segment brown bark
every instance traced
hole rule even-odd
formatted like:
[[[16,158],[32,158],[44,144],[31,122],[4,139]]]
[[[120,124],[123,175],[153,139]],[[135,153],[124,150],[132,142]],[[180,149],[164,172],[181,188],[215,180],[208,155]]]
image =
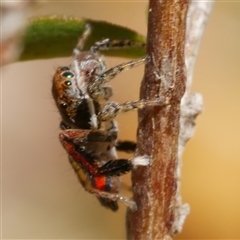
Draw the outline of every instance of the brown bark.
[[[149,167],[140,167],[132,172],[134,199],[137,204],[139,210],[135,212],[128,212],[128,218],[127,222],[128,226],[128,239],[142,239],[147,240],[158,239],[171,239],[176,231],[174,222],[176,217],[177,199],[176,193],[177,193],[178,140],[180,124],[180,102],[185,90],[186,77],[185,70],[184,55],[186,20],[186,15],[189,3],[187,0],[174,0],[162,1],[150,0],[149,11],[147,46],[147,50],[150,60],[146,65],[144,78],[142,82],[140,96],[141,99],[154,99],[159,98],[164,99],[167,105],[148,108],[139,111],[138,144],[138,155],[148,155],[151,159],[151,163]]]

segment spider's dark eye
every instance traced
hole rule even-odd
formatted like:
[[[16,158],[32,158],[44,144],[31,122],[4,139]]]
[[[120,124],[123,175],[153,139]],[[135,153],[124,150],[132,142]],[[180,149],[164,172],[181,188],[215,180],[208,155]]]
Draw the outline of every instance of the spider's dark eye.
[[[67,104],[63,102],[59,104],[60,107],[64,109],[67,107]]]
[[[64,77],[68,79],[69,79],[74,77],[74,74],[70,72],[65,72],[61,75]]]
[[[64,71],[71,70],[67,67],[59,67],[58,70],[60,71]]]
[[[66,86],[71,86],[72,84],[72,82],[70,81],[66,81],[64,82]]]

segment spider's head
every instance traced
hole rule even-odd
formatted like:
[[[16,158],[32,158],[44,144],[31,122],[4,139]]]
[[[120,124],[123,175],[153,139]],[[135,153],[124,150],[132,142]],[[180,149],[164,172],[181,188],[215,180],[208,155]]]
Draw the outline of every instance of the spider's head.
[[[59,67],[56,71],[53,77],[52,92],[53,97],[63,119],[66,124],[78,126],[85,129],[90,127],[87,119],[86,121],[85,118],[89,119],[88,107],[86,101],[85,96],[82,91],[77,85],[76,77],[74,73],[70,69],[69,67]],[[82,116],[78,116],[80,112]]]

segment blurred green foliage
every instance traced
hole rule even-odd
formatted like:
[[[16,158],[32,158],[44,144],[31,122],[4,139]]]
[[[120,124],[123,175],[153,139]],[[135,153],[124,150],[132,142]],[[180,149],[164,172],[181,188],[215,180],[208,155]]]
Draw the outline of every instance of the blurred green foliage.
[[[87,23],[91,24],[92,32],[84,47],[86,51],[97,41],[99,41],[105,38],[116,39],[126,39],[142,43],[145,43],[145,38],[134,31],[127,28],[102,21],[97,21],[72,17],[58,16],[47,16],[43,17],[32,19],[26,29],[23,39],[24,49],[19,60],[27,60],[44,59],[60,57],[67,57],[71,55],[73,49],[77,43],[78,39],[82,34]],[[104,51],[104,55],[124,57],[131,58],[135,58],[143,56],[146,50],[142,47],[135,47],[133,48],[124,48]]]

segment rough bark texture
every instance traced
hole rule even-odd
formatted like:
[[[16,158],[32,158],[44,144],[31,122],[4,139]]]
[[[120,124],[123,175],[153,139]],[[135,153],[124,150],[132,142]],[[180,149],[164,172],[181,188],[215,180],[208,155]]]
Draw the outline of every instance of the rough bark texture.
[[[143,155],[149,155],[152,159],[151,165],[147,168],[139,168],[133,172],[132,178],[133,182],[134,199],[138,206],[138,211],[134,212],[127,211],[127,235],[128,239],[171,239],[174,234],[181,232],[186,217],[189,212],[189,208],[188,204],[182,204],[180,192],[180,181],[181,157],[186,143],[192,136],[194,132],[195,122],[196,117],[202,110],[202,96],[197,93],[190,93],[194,65],[203,32],[214,2],[191,2],[190,7],[188,1],[175,1],[157,2],[154,0],[150,0],[149,15],[149,26],[147,50],[151,61],[147,64],[141,90],[141,98],[148,99],[163,98],[167,101],[169,105],[161,107],[155,107],[151,109],[146,109],[139,112],[139,122],[138,135],[139,147],[138,154]],[[185,43],[185,60],[187,71],[187,80],[185,83],[184,56],[183,57]],[[188,7],[187,28],[185,20]],[[183,98],[179,104],[185,88],[186,90]]]
[[[186,15],[189,1],[178,1],[174,0],[162,1],[150,0],[147,50],[150,60],[146,66],[144,79],[142,80],[140,99],[151,99],[160,98],[166,101],[168,105],[139,110],[138,147],[138,155],[147,155],[151,157],[151,163],[148,168],[140,167],[132,174],[134,197],[140,211],[132,212],[128,212],[128,239],[170,239],[176,231],[174,227],[176,202],[177,182],[177,173],[178,140],[180,124],[180,103],[185,91],[185,85],[186,79],[184,57],[185,36],[186,22]]]

